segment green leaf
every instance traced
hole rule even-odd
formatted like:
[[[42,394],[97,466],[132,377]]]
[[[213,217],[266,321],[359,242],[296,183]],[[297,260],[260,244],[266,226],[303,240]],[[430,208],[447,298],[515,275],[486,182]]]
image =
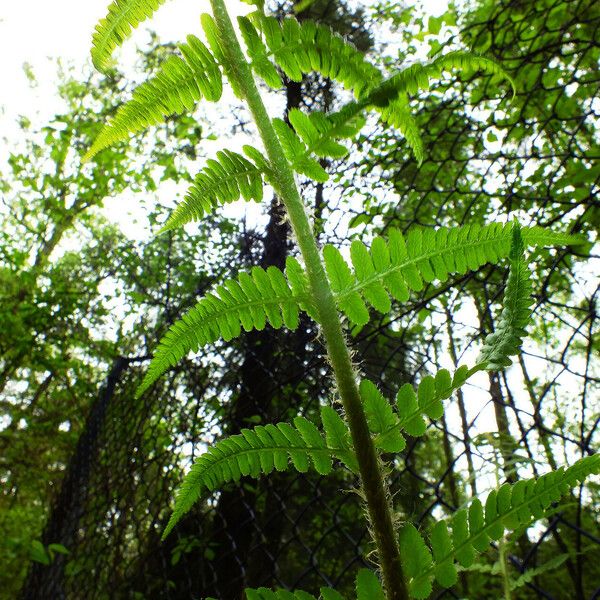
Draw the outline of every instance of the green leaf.
[[[131,99],[119,108],[111,121],[102,130],[82,160],[87,161],[101,150],[121,141],[127,140],[132,133],[136,133],[150,126],[163,122],[164,118],[173,114],[193,110],[195,102],[203,98],[212,101],[218,101],[222,93],[222,78],[219,66],[206,46],[196,36],[188,35],[186,44],[181,44],[179,48],[183,56],[172,56],[163,62],[157,75],[134,90]]]
[[[228,280],[204,297],[178,321],[173,324],[161,340],[143,382],[136,391],[137,398],[170,367],[174,365],[190,351],[194,351],[221,338],[227,341],[239,336],[242,330],[249,331],[253,329],[262,330],[268,322],[274,329],[283,326],[294,330],[298,325],[300,308],[306,309],[311,303],[306,296],[297,295],[307,293],[302,270],[297,261],[289,258],[285,272],[294,274],[289,281],[275,266],[265,270],[255,266],[250,274],[241,272],[237,280]]]
[[[399,421],[390,404],[377,388],[371,381],[365,379],[360,382],[360,393],[370,431],[376,435],[374,442],[377,447],[386,452],[399,452],[403,450],[406,443],[397,426]],[[383,433],[387,433],[387,436],[376,436]]]
[[[356,579],[356,588],[357,600],[385,600],[385,595],[382,587],[375,573],[368,569],[359,569]]]
[[[162,228],[159,233],[182,226],[191,221],[199,220],[206,214],[212,212],[217,205],[234,202],[241,197],[247,201],[253,200],[260,202],[263,196],[263,180],[264,170],[260,165],[267,161],[262,157],[262,161],[256,165],[237,153],[228,150],[218,151],[216,160],[208,159],[206,166],[195,178],[184,199],[178,206]]]
[[[140,23],[148,18],[163,4],[165,0],[114,0],[109,6],[107,16],[98,23],[93,34],[91,55],[94,66],[101,71],[106,71],[111,65],[111,57],[114,51],[118,47],[130,36],[132,32]]]

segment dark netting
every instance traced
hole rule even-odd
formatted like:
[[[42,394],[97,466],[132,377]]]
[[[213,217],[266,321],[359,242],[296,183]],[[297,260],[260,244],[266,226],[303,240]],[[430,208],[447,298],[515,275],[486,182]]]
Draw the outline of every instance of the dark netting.
[[[117,358],[95,402],[49,516],[43,542],[64,544],[71,552],[47,566],[33,565],[22,594],[27,599],[239,598],[243,585],[300,588],[313,592],[326,583],[350,594],[357,566],[367,564],[371,549],[353,477],[341,468],[328,478],[290,472],[229,486],[197,505],[164,543],[159,542],[176,486],[192,458],[215,439],[249,424],[288,420],[300,413],[315,418],[320,403],[327,401],[328,368],[314,330],[306,323],[295,334],[268,331],[247,335],[235,346],[185,362],[139,401],[132,401],[144,359]],[[487,2],[461,24],[465,44],[496,58],[517,77],[518,93],[513,105],[498,99],[500,87],[491,79],[447,81],[433,90],[419,113],[427,157],[420,169],[396,135],[370,146],[377,168],[359,166],[352,182],[365,192],[374,187],[397,192],[398,196],[361,205],[355,216],[404,228],[518,217],[522,222],[588,232],[598,227],[600,76],[600,5],[595,1],[515,1]],[[594,452],[597,441],[600,375],[591,344],[598,335],[598,259],[580,260],[586,249],[576,248],[540,254],[533,262],[537,319],[523,357],[506,373],[491,373],[450,400],[446,417],[430,427],[430,437],[409,440],[401,460],[390,469],[390,484],[399,513],[425,526],[500,481],[514,481],[516,475],[530,475]],[[391,396],[401,383],[465,360],[482,335],[494,329],[495,304],[503,292],[504,269],[488,268],[459,278],[445,289],[430,287],[387,320],[375,320],[352,338],[362,371]],[[517,575],[565,555],[551,570],[537,573],[514,592],[514,598],[589,599],[600,597],[598,487],[593,482],[578,489],[544,523],[516,536],[508,555]],[[435,592],[436,598],[465,598],[476,588],[482,598],[499,598],[502,588],[497,575],[475,571],[463,576],[455,590]],[[343,195],[339,205],[332,201],[326,213],[334,224],[345,222],[349,209]],[[326,237],[344,236],[342,225]]]

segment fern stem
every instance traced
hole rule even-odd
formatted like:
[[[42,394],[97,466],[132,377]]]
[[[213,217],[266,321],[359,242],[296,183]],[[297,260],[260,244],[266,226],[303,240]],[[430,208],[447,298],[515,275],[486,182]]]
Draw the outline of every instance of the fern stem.
[[[273,185],[286,208],[292,229],[303,257],[312,294],[318,310],[320,324],[339,393],[347,418],[359,467],[362,489],[366,501],[369,519],[379,559],[388,600],[408,600],[408,594],[401,567],[398,543],[393,525],[392,512],[379,458],[370,435],[357,384],[357,374],[353,366],[332,292],[306,210],[295,181],[293,171],[286,158],[256,85],[249,65],[244,56],[225,5],[224,0],[210,0],[214,16],[223,44],[224,54],[239,87],[245,97],[258,129],[274,172]]]

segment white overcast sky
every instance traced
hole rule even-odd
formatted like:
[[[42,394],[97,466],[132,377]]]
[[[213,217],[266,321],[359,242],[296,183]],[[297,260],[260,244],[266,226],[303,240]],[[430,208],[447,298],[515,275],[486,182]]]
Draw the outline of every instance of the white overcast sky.
[[[106,14],[110,0],[0,0],[0,107],[5,111],[0,120],[0,137],[11,135],[12,123],[18,115],[32,116],[38,110],[42,118],[51,116],[55,103],[54,94],[55,70],[51,59],[59,58],[71,62],[80,68],[88,58],[93,29],[98,20]],[[209,11],[209,0],[172,0],[164,4],[149,23],[163,41],[181,41],[186,34],[200,31],[199,14]],[[447,0],[414,0],[433,14],[439,14],[447,8]],[[132,55],[136,45],[148,39],[145,26],[125,45],[125,60]],[[31,64],[39,83],[36,90],[30,90],[22,67],[26,62]],[[253,8],[237,0],[230,0],[229,4],[233,12],[247,12]]]

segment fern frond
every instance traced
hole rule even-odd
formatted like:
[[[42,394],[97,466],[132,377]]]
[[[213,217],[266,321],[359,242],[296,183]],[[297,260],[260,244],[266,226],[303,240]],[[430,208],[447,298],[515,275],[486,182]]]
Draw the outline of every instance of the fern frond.
[[[354,325],[364,325],[370,320],[366,302],[381,313],[388,313],[391,306],[390,297],[405,303],[409,297],[409,290],[421,291],[426,283],[437,281],[444,282],[453,274],[463,274],[470,270],[475,270],[489,262],[494,263],[510,254],[512,224],[493,223],[485,226],[474,225],[462,227],[431,229],[412,229],[406,237],[395,229],[389,229],[387,242],[381,237],[375,237],[369,251],[362,242],[355,240],[351,246],[351,268],[336,248],[327,244],[323,250],[324,261],[338,307]],[[579,243],[579,237],[540,232],[538,227],[521,229],[524,242],[532,245],[553,243]]]
[[[305,175],[318,182],[327,182],[328,174],[312,155],[319,157],[341,158],[348,153],[348,149],[336,140],[354,137],[364,125],[364,119],[358,114],[350,116],[337,113],[331,117],[322,112],[318,111],[308,115],[297,109],[292,109],[289,113],[289,120],[293,129],[282,120],[277,118],[273,119],[273,125],[281,143],[285,155],[294,170]]]
[[[206,214],[212,212],[217,205],[236,201],[241,197],[247,201],[253,200],[260,202],[263,196],[263,177],[265,173],[266,159],[260,155],[259,151],[253,148],[245,147],[247,154],[256,158],[257,154],[261,157],[261,162],[256,164],[237,153],[228,150],[218,151],[216,159],[208,159],[205,167],[195,178],[184,199],[176,208],[159,233],[182,226],[191,221],[199,220]]]
[[[391,405],[374,384],[368,380],[361,380],[359,389],[365,412],[369,429],[375,436],[374,443],[376,447],[386,452],[400,452],[405,448],[406,443],[398,427],[399,423],[398,417],[394,412]]]
[[[293,81],[301,81],[303,75],[314,71],[325,77],[338,81],[347,89],[352,90],[357,97],[367,88],[377,84],[381,79],[381,74],[378,69],[366,60],[362,53],[327,26],[317,24],[309,20],[299,22],[293,17],[286,18],[279,22],[276,18],[256,12],[241,27],[253,65],[258,75],[262,77],[273,87],[279,87],[271,69],[265,63],[270,55],[287,77]],[[250,27],[257,28],[264,38],[266,46],[258,35],[249,34]]]
[[[128,139],[129,135],[140,131],[148,127],[162,122],[167,116],[193,109],[196,101],[205,98],[210,101],[217,101],[222,95],[222,75],[218,65],[208,48],[195,36],[189,35],[186,43],[179,46],[182,56],[170,56],[161,66],[157,75],[134,90],[132,98],[118,109],[114,117],[102,130],[84,157],[84,161],[88,160],[101,150],[117,142]]]
[[[512,230],[512,242],[510,254],[510,269],[504,298],[502,311],[495,331],[486,337],[479,359],[478,364],[489,370],[499,370],[513,363],[509,357],[518,353],[523,339],[526,335],[526,328],[531,319],[531,307],[533,303],[532,286],[530,279],[530,271],[524,261],[524,247],[519,225],[515,224]]]
[[[420,290],[424,281],[446,280],[452,272],[465,273],[467,268],[474,269],[489,261],[495,262],[509,253],[512,225],[491,224],[483,227],[478,226],[410,232],[406,241],[399,231],[390,229],[388,242],[376,237],[369,252],[362,243],[355,241],[352,246],[351,255],[354,273],[334,246],[324,246],[323,255],[337,305],[354,324],[368,323],[369,315],[364,299],[381,312],[390,311],[390,295],[400,301],[408,300],[409,288]],[[222,338],[227,341],[239,335],[242,330],[263,329],[267,322],[277,329],[283,325],[293,330],[297,325],[299,309],[318,322],[318,312],[311,298],[306,274],[296,259],[288,257],[285,276],[273,266],[265,270],[255,267],[250,275],[242,273],[238,281],[230,280],[202,299],[179,321],[172,325],[159,344],[148,372],[136,394],[141,394],[163,373],[189,352]],[[549,243],[554,239],[563,242],[580,243],[580,237],[541,232],[536,228],[524,228],[521,233],[525,243]]]
[[[591,475],[600,474],[600,455],[596,454],[581,459],[568,468],[561,468],[536,478],[519,481],[513,485],[506,484],[490,492],[484,504],[477,498],[473,499],[468,509],[461,509],[448,519],[437,522],[429,532],[429,547],[422,535],[410,524],[404,525],[400,532],[400,548],[404,571],[408,578],[411,595],[416,598],[426,598],[430,594],[433,578],[443,587],[450,587],[457,582],[456,560],[462,566],[468,568],[473,562],[476,555],[488,549],[490,541],[500,539],[506,531],[529,525],[534,521],[543,518],[548,508],[570,490]]]
[[[356,600],[385,600],[385,595],[381,584],[376,574],[372,571],[368,569],[360,569],[357,574],[356,581]],[[306,592],[297,590],[293,592],[281,590],[271,590],[263,587],[263,588],[245,590],[247,600],[317,600],[314,596]],[[338,592],[331,588],[322,587],[320,590],[320,598],[323,600],[344,600],[344,597]]]
[[[380,109],[380,117],[383,122],[398,129],[404,136],[416,159],[420,166],[424,159],[424,145],[417,121],[412,115],[406,94],[399,94],[398,97],[390,101],[384,108]]]
[[[449,398],[454,391],[462,386],[472,373],[466,366],[460,366],[452,378],[446,369],[441,369],[434,377],[430,375],[424,376],[416,389],[410,384],[404,384],[398,391],[396,398],[396,411],[373,383],[368,380],[362,380],[360,384],[360,392],[368,422],[369,429],[373,436],[374,446],[385,452],[401,452],[406,444],[402,431],[414,437],[421,437],[426,431],[425,415],[432,420],[440,419],[444,411],[442,400]]]
[[[228,482],[237,481],[243,476],[258,477],[276,471],[287,471],[290,462],[298,472],[307,472],[311,464],[320,475],[328,475],[331,471],[333,458],[341,459],[352,470],[357,471],[356,459],[353,451],[347,426],[332,408],[324,407],[321,414],[325,437],[313,423],[301,416],[295,417],[293,426],[287,423],[269,424],[251,429],[243,429],[240,434],[230,436],[218,442],[207,450],[193,465],[180,487],[172,515],[162,537],[165,538],[181,518],[205,492],[212,492]]]
[[[368,104],[382,108],[387,106],[401,94],[415,95],[419,90],[427,90],[430,86],[430,80],[437,80],[442,72],[457,69],[464,73],[469,74],[475,72],[481,72],[502,77],[510,83],[514,95],[516,91],[515,83],[511,76],[493,59],[464,51],[455,51],[439,57],[428,63],[417,63],[397,72],[375,88],[371,89],[363,100]]]
[[[242,329],[249,331],[253,329],[262,330],[268,323],[277,330],[284,325],[293,331],[298,326],[299,310],[302,309],[314,316],[315,312],[311,307],[302,269],[294,258],[288,257],[286,269],[287,278],[280,270],[272,266],[265,269],[253,267],[250,274],[244,272],[239,275],[237,280],[231,279],[218,286],[214,293],[209,293],[179,320],[172,325],[160,342],[143,382],[136,391],[137,398],[170,367],[174,365],[190,351],[194,351],[221,338],[228,341],[240,335]]]
[[[318,162],[310,157],[310,153],[304,143],[296,134],[282,119],[274,118],[272,123],[281,144],[285,156],[296,173],[301,173],[314,180],[322,183],[328,181],[328,174]]]
[[[225,56],[224,44],[213,16],[207,13],[203,13],[200,17],[201,25],[204,31],[210,48],[217,62],[221,67],[224,72],[234,94],[238,98],[243,99],[244,95],[237,78],[237,74],[230,62]]]
[[[111,58],[114,50],[122,44],[131,34],[133,30],[143,21],[148,19],[166,0],[113,0],[109,7],[107,16],[99,21],[95,29],[92,39],[91,55],[94,66],[100,71],[105,72],[111,65]]]

